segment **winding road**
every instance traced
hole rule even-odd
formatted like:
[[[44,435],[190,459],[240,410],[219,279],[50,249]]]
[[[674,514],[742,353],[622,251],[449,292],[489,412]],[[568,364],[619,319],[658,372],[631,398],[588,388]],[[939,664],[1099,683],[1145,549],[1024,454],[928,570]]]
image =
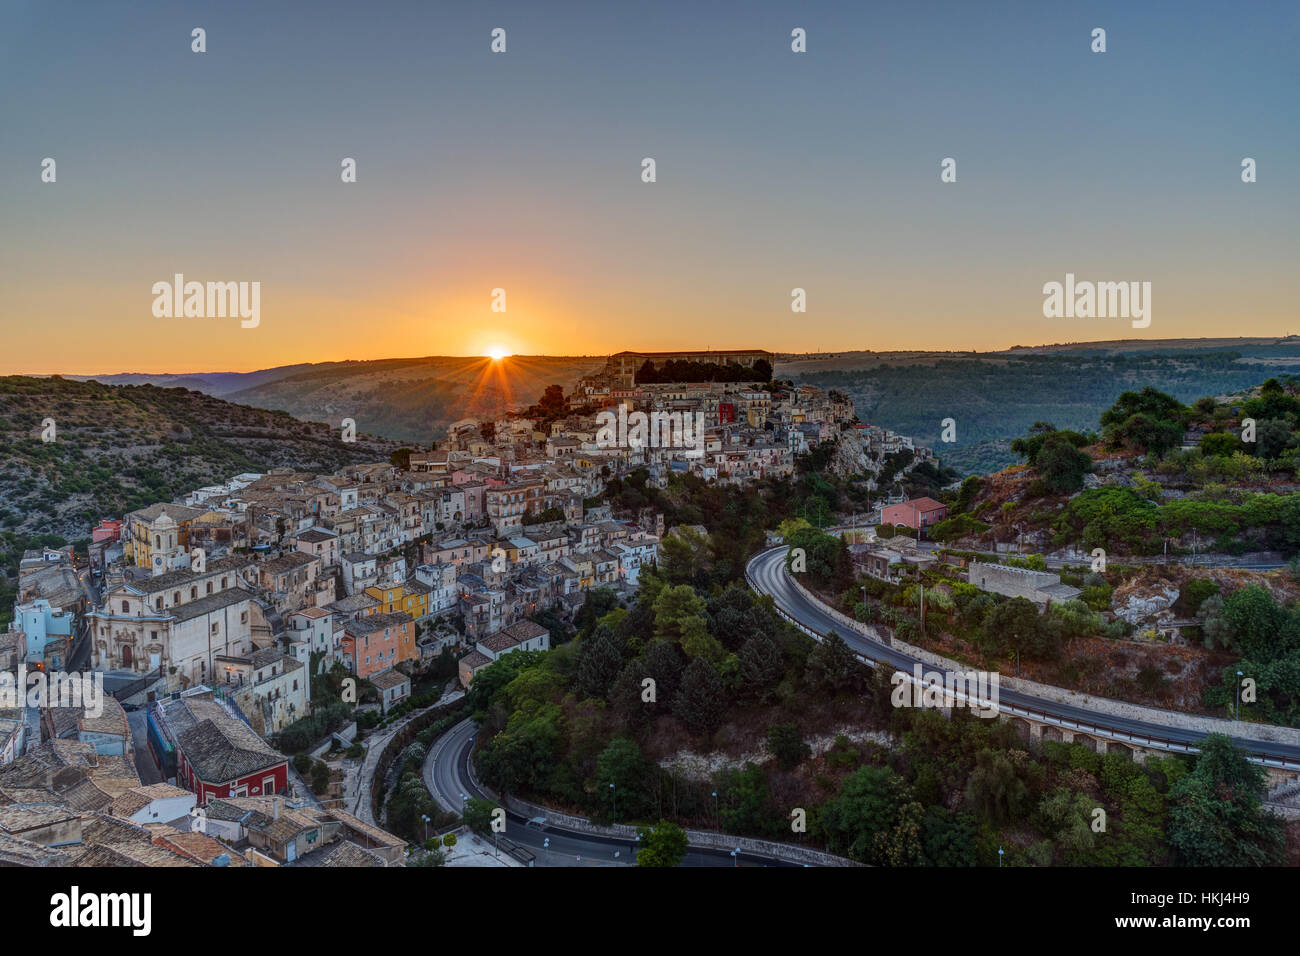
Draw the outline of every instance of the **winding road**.
[[[547,824],[543,830],[529,825],[526,818],[507,810],[506,838],[534,853],[536,866],[635,865],[635,840],[595,835]],[[443,809],[459,814],[463,808],[462,795],[497,802],[473,780],[469,765],[476,725],[468,719],[458,724],[433,743],[425,759],[423,777],[430,792]],[[681,865],[721,867],[746,866],[796,866],[791,863],[751,853],[742,853],[736,861],[726,850],[690,846]]]
[[[752,589],[771,596],[781,614],[817,639],[833,630],[869,664],[883,663],[910,674],[918,663],[928,672],[936,669],[932,665],[865,636],[839,622],[823,604],[806,596],[794,585],[784,564],[787,548],[781,545],[756,554],[747,564],[746,579]],[[999,704],[1001,712],[1135,746],[1179,753],[1195,752],[1197,743],[1207,734],[1178,726],[1174,721],[1167,724],[1126,718],[1000,687]],[[1234,736],[1234,740],[1257,764],[1288,770],[1300,770],[1300,746]]]

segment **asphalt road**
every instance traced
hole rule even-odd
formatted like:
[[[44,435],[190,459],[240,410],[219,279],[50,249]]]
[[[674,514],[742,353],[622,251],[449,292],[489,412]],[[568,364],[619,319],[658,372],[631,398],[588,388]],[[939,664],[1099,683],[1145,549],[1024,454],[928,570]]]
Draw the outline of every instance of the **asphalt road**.
[[[761,552],[750,560],[747,571],[751,586],[773,596],[778,609],[820,636],[834,630],[850,647],[872,661],[882,662],[909,673],[918,662],[928,672],[934,668],[893,648],[867,638],[837,622],[823,605],[804,596],[794,587],[784,566],[787,547],[781,546]],[[1135,744],[1179,752],[1190,750],[1207,735],[1175,725],[1134,720],[1000,688],[999,703],[1004,713],[1015,713],[1018,707],[1031,714],[1049,716],[1056,723],[1068,729],[1108,731],[1103,736],[1127,737]],[[1235,737],[1236,743],[1265,765],[1292,769],[1300,768],[1300,746]]]
[[[635,841],[587,834],[547,824],[542,830],[526,825],[527,819],[507,810],[507,823],[503,836],[532,852],[536,858],[534,866],[635,865]],[[492,800],[471,781],[468,767],[476,726],[471,720],[464,720],[438,739],[430,749],[423,767],[424,781],[443,809],[459,813],[462,808],[462,795]],[[681,866],[733,867],[738,863],[725,851],[690,846]],[[742,853],[738,861],[739,866],[794,866],[778,860]]]

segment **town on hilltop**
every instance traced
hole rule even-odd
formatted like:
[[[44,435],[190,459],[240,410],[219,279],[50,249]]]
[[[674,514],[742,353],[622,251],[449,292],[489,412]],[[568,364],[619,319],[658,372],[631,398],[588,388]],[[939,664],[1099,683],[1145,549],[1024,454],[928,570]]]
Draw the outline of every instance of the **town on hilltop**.
[[[103,674],[107,694],[100,709],[53,706],[0,710],[0,856],[29,862],[263,865],[304,861],[330,865],[397,863],[404,840],[375,826],[361,767],[360,733],[467,690],[475,674],[507,653],[549,649],[554,628],[569,629],[593,588],[632,596],[642,568],[656,565],[666,530],[662,512],[617,513],[600,499],[608,483],[642,471],[648,486],[664,488],[675,474],[729,486],[792,475],[795,458],[849,433],[853,471],[870,475],[903,448],[921,462],[934,457],[902,435],[856,422],[852,402],[839,392],[771,380],[772,352],[621,353],[567,393],[552,385],[537,404],[496,421],[457,421],[429,448],[405,449],[384,460],[317,475],[285,468],[246,474],[100,522],[91,532],[87,561],[69,547],[31,550],[22,559],[14,622],[0,638],[0,666],[11,672],[80,669]],[[690,417],[703,425],[694,447],[602,437],[600,421],[641,413],[654,425]],[[312,682],[338,690],[351,678],[363,694],[312,701]]]

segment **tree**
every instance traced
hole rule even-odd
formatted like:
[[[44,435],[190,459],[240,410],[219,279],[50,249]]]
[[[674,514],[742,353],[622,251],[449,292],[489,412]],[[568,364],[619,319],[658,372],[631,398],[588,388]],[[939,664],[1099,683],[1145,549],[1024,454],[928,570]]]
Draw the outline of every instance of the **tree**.
[[[399,468],[405,471],[410,469],[410,460],[413,450],[408,448],[399,448],[392,452],[389,459],[390,463]]]
[[[715,785],[721,799],[719,806],[719,821],[724,831],[736,834],[777,835],[780,826],[779,817],[773,810],[767,778],[761,767],[748,762],[743,769],[726,769],[715,776]]]
[[[597,758],[595,780],[601,803],[609,808],[611,816],[618,805],[623,806],[623,817],[634,816],[643,797],[648,765],[638,745],[630,739],[619,737],[612,740]],[[615,785],[614,789],[609,788],[611,783]]]
[[[573,682],[574,690],[583,697],[604,699],[624,665],[621,642],[614,631],[601,624],[588,636],[579,642],[577,663]]]
[[[466,804],[462,817],[463,821],[474,833],[485,834],[490,833],[493,816],[493,812],[496,808],[495,804],[479,797],[471,797]]]
[[[782,770],[791,771],[811,753],[810,747],[804,740],[796,724],[792,723],[778,723],[769,727],[767,738],[769,747]]]
[[[926,865],[941,867],[972,867],[977,865],[977,851],[975,839],[975,829],[969,815],[956,813],[939,805],[932,805],[927,808],[921,824],[921,841]]]
[[[1029,795],[1029,789],[1019,776],[1017,769],[1005,752],[983,749],[976,755],[976,765],[969,776],[965,795],[967,803],[976,811],[996,824],[1004,824],[1018,819],[1022,814]]]
[[[704,658],[696,658],[685,669],[673,711],[692,733],[699,735],[710,735],[720,725],[723,714],[725,689],[717,670]]]
[[[1281,419],[1266,419],[1258,423],[1253,453],[1261,459],[1275,459],[1281,457],[1284,452],[1295,447],[1296,441],[1293,437],[1290,423]]]
[[[703,570],[707,568],[709,560],[709,536],[683,523],[675,527],[661,542],[658,568],[663,578],[671,584],[688,584],[694,582]]]
[[[479,753],[478,763],[486,781],[499,789],[511,792],[525,792],[542,789],[554,771],[566,740],[563,728],[563,714],[557,704],[526,700],[510,716],[506,729],[491,739]]]
[[[1113,405],[1099,417],[1107,440],[1114,446],[1124,446],[1160,455],[1181,443],[1187,409],[1176,399],[1149,386],[1139,392],[1125,391]]]
[[[1201,744],[1195,767],[1171,788],[1168,831],[1169,841],[1181,863],[1194,866],[1278,865],[1284,860],[1284,840],[1282,821],[1264,810],[1260,797],[1265,787],[1265,775],[1262,769],[1250,763],[1227,735],[1211,734]]]
[[[1028,657],[1043,658],[1053,658],[1059,649],[1055,645],[1052,634],[1042,624],[1037,606],[1027,598],[1016,596],[997,604],[989,615],[985,625],[985,634],[987,645],[999,651],[1015,650]]]
[[[1071,493],[1082,489],[1084,476],[1092,469],[1092,457],[1080,449],[1061,432],[1047,436],[1037,454],[1034,466],[1047,491],[1060,494]]]
[[[411,867],[436,867],[445,865],[446,861],[446,854],[444,850],[435,847],[435,848],[418,855],[412,854],[408,859],[406,866]]]
[[[637,854],[637,865],[647,867],[677,867],[685,857],[688,845],[688,839],[684,830],[675,824],[661,819],[653,828],[640,827],[641,847]]]
[[[738,656],[743,679],[748,687],[761,694],[768,690],[784,676],[784,656],[781,648],[774,638],[761,631],[747,638],[741,648]]]
[[[707,622],[704,616],[705,602],[689,584],[675,585],[662,588],[653,605],[655,637],[662,640],[681,643],[688,657],[698,656],[701,650],[713,650],[707,647]],[[695,654],[687,644],[689,639],[696,643]],[[704,656],[713,656],[707,652]]]
[[[838,693],[855,686],[859,665],[852,651],[838,633],[830,630],[809,655],[805,668],[805,679],[816,688]]]
[[[890,832],[899,824],[903,811],[912,801],[906,784],[893,769],[878,767],[863,767],[846,777],[838,794],[822,806],[817,818],[817,825],[826,838],[833,852],[846,855],[855,861],[870,863],[886,862]],[[919,827],[916,847],[919,856]]]

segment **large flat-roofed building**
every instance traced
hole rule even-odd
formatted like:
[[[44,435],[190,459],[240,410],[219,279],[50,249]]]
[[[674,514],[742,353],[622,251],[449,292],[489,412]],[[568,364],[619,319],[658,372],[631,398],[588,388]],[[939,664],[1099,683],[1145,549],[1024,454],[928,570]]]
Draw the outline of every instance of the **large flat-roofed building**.
[[[733,363],[750,367],[760,360],[765,360],[771,368],[774,361],[774,354],[766,350],[748,349],[728,351],[640,352],[625,351],[609,356],[606,367],[606,375],[615,384],[625,386],[634,385],[636,373],[648,360],[658,367],[673,361],[720,364]]]

